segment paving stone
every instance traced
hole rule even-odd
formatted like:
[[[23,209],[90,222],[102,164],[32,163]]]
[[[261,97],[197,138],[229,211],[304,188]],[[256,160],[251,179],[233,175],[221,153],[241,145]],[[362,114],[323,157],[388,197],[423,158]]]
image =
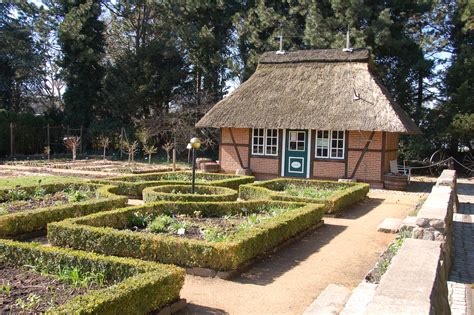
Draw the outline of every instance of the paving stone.
[[[378,226],[377,230],[378,232],[391,233],[393,234],[398,233],[402,220],[398,219],[391,218],[387,218]]]
[[[351,294],[350,290],[343,286],[334,284],[329,284],[321,293],[315,301],[305,310],[304,315],[327,315],[338,314],[344,306]]]
[[[373,297],[375,293],[376,289],[378,285],[376,284],[365,282],[361,282],[356,289],[352,292],[352,294],[349,299],[345,305],[340,315],[350,315],[365,314],[365,312],[367,305]]]

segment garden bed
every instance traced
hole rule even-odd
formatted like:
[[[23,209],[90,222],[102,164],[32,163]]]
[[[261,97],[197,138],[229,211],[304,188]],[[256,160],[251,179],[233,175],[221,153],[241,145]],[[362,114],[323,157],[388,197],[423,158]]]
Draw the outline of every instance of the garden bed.
[[[164,186],[151,187],[145,188],[142,193],[144,202],[153,202],[166,200],[173,201],[192,201],[196,202],[211,201],[233,201],[237,200],[238,194],[236,190],[224,187],[200,185],[195,185],[195,193],[193,194],[191,185],[162,185]]]
[[[84,252],[44,246],[28,243],[21,243],[5,240],[0,240],[0,275],[5,275],[0,281],[0,311],[7,313],[36,313],[45,311],[53,313],[96,314],[141,314],[160,309],[179,300],[179,293],[184,281],[184,270],[177,267],[132,259],[103,256]]]
[[[239,197],[245,200],[278,200],[302,202],[319,203],[325,203],[326,213],[336,213],[342,210],[348,206],[364,199],[369,191],[369,185],[362,183],[344,183],[332,181],[310,180],[279,178],[240,186],[239,191]]]
[[[48,226],[48,239],[51,244],[118,256],[123,256],[176,264],[181,266],[207,268],[217,271],[232,271],[244,265],[254,258],[320,223],[324,212],[324,205],[274,201],[248,201],[246,202],[205,202],[201,203],[183,202],[168,203],[162,202],[114,210],[106,213],[98,213],[90,216],[53,223]],[[181,230],[183,221],[189,221],[187,230]],[[153,222],[157,218],[162,218],[167,215],[166,222]],[[155,224],[155,228],[155,233],[149,228]]]
[[[126,205],[127,201],[126,197],[116,195],[117,187],[113,186],[104,186],[93,184],[64,183],[41,185],[39,182],[38,185],[18,187],[7,189],[0,189],[0,237],[5,237],[16,238],[26,234],[45,230],[48,223],[62,220],[66,218],[81,216],[117,207],[122,207]]]
[[[188,171],[180,171],[176,172],[164,172],[130,176],[115,177],[93,181],[97,183],[117,185],[120,187],[123,193],[129,196],[141,198],[142,196],[143,189],[149,187],[165,185],[191,185],[192,173]],[[238,190],[240,185],[246,184],[254,182],[254,176],[241,176],[226,174],[204,173],[196,173],[196,184],[211,186],[220,186]]]

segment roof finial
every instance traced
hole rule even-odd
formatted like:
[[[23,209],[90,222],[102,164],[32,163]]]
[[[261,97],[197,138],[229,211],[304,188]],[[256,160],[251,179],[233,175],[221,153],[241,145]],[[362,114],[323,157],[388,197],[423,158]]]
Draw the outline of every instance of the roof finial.
[[[353,50],[354,49],[350,47],[350,28],[348,24],[346,35],[346,47],[342,50],[345,52],[352,52]]]
[[[283,36],[281,33],[279,36],[278,34],[279,44],[279,50],[275,53],[278,54],[285,54],[285,51],[283,49]]]

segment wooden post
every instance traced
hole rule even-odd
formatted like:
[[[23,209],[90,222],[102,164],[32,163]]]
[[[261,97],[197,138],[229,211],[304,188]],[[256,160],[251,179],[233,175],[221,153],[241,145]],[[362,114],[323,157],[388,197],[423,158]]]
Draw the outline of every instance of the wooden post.
[[[82,154],[83,142],[83,125],[81,125],[80,128],[80,141],[79,145],[80,145],[79,149],[79,153]]]
[[[177,149],[173,148],[172,155],[172,171],[175,172],[176,170],[176,150]]]
[[[47,158],[49,162],[50,159],[50,154],[51,150],[50,143],[50,125],[48,122],[47,127],[47,150],[48,148],[47,153]]]
[[[14,155],[14,133],[13,135],[14,124],[12,123],[10,123],[10,154],[11,152],[10,156],[13,157]]]

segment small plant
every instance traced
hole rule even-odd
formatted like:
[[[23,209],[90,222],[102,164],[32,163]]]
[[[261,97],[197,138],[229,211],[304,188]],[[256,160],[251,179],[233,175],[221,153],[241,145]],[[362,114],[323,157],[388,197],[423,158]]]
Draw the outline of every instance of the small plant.
[[[195,218],[199,218],[198,219],[202,218],[202,212],[200,211],[194,211],[193,213]]]
[[[167,230],[172,233],[180,233],[178,232],[183,229],[185,232],[189,225],[189,223],[185,221],[175,221],[169,225],[167,229]]]
[[[123,142],[126,153],[128,154],[128,162],[134,162],[135,155],[138,151],[138,147],[139,145],[138,141],[135,141],[131,143],[127,141]]]
[[[148,225],[149,217],[138,212],[135,212],[130,216],[128,220],[129,226],[134,227],[140,228],[144,228]]]
[[[41,185],[42,180],[40,178],[38,181],[38,185],[35,189],[34,196],[35,198],[44,197],[46,195],[46,191]]]
[[[171,217],[167,215],[159,215],[148,225],[147,229],[152,232],[156,233],[160,233],[167,232],[170,225],[176,222],[176,220]]]
[[[29,312],[36,311],[39,307],[42,301],[40,296],[37,295],[33,293],[30,293],[26,299],[27,300],[24,300],[20,298],[16,300],[16,306],[25,311]]]
[[[225,231],[223,231],[216,227],[209,227],[207,228],[202,230],[201,232],[204,239],[209,242],[222,242],[227,240],[231,236]]]
[[[11,286],[9,282],[5,283],[3,281],[1,286],[0,284],[0,293],[3,294],[7,295],[9,297],[11,294]]]
[[[143,151],[147,156],[148,154],[148,164],[151,164],[151,160],[152,154],[154,154],[158,152],[158,148],[153,144],[147,145],[149,144],[144,144],[143,147]]]
[[[80,268],[76,267],[71,268],[69,267],[62,267],[64,268],[59,267],[58,278],[62,281],[69,283],[75,287],[88,287],[92,284],[96,284],[100,287],[104,285],[105,278],[103,274],[101,273],[82,272]]]
[[[0,215],[8,214],[8,209],[7,211],[6,205],[0,205]]]
[[[75,203],[76,202],[80,202],[86,199],[87,199],[87,195],[80,191],[76,191],[74,192],[68,196],[68,201],[71,202]]]
[[[18,188],[13,189],[8,191],[8,200],[11,201],[17,201],[29,199],[29,193],[22,189],[17,187]]]

